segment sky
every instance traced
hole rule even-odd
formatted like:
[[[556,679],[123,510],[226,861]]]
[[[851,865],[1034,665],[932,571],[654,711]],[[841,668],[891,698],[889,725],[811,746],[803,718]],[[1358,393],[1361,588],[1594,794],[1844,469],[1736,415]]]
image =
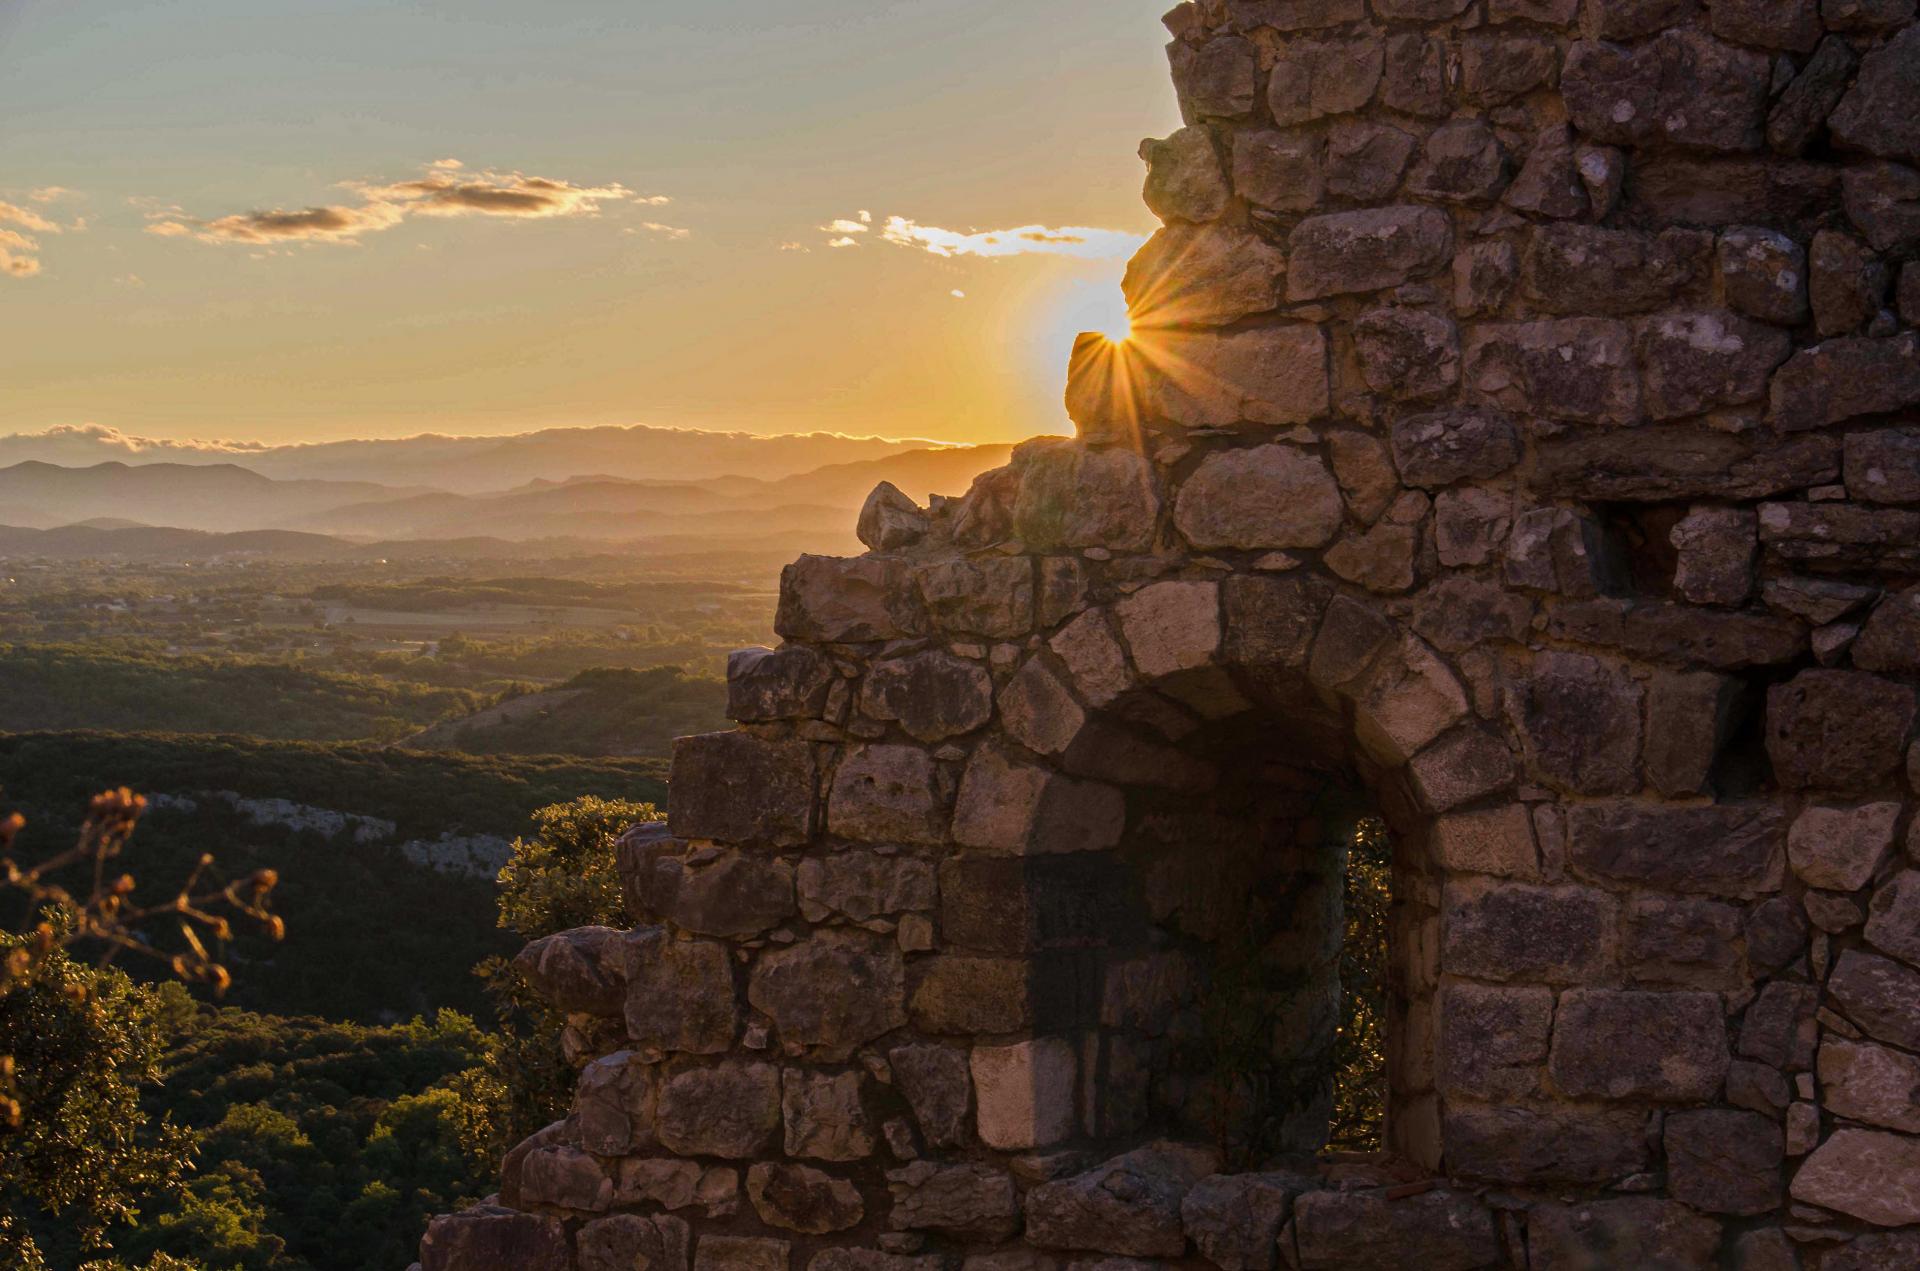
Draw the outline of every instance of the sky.
[[[1059,399],[1073,333],[1114,324],[1124,260],[1155,224],[1140,202],[1139,139],[1179,127],[1157,19],[1167,0],[538,0],[0,0],[0,434],[91,422],[140,436],[291,441],[618,423],[998,441],[1068,429]]]

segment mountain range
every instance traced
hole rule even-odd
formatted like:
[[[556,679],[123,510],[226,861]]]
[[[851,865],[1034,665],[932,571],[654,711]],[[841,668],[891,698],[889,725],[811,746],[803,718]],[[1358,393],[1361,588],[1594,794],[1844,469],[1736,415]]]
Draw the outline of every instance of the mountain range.
[[[945,444],[928,440],[848,436],[830,433],[764,435],[642,425],[554,428],[502,436],[417,435],[409,437],[284,444],[243,441],[185,441],[136,437],[99,424],[55,426],[40,432],[0,436],[0,467],[31,460],[76,468],[114,461],[130,464],[240,465],[259,475],[281,480],[372,482],[388,486],[418,486],[459,493],[492,492],[537,479],[559,480],[587,474],[630,479],[688,481],[747,474],[765,480],[800,474],[826,465],[881,458],[906,451],[939,448]]]
[[[794,552],[859,550],[852,536],[855,513],[871,488],[885,479],[921,501],[932,493],[962,493],[977,473],[1006,462],[1010,446],[915,447],[769,477],[746,465],[763,452],[737,449],[741,469],[702,477],[624,475],[595,471],[528,478],[491,491],[357,479],[269,476],[248,461],[130,463],[119,459],[76,468],[33,458],[0,468],[0,554],[62,556],[207,557],[235,552],[304,557],[421,554],[431,543],[451,555],[523,554],[537,543],[545,549],[603,550],[610,544],[650,552],[753,548]],[[766,453],[797,455],[816,438],[747,438],[753,442],[795,443]],[[669,446],[679,446],[687,435],[671,430],[649,430],[632,445],[666,433]],[[841,454],[840,438],[832,438],[814,453]],[[721,450],[743,437],[722,434]]]

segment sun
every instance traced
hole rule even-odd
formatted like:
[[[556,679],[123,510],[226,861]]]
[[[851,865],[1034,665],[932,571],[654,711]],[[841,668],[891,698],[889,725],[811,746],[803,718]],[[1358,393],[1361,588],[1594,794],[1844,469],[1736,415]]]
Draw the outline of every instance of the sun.
[[[1063,336],[1072,337],[1084,332],[1097,332],[1116,344],[1127,342],[1132,333],[1132,324],[1125,298],[1116,281],[1110,279],[1088,280],[1074,287],[1066,297],[1060,315]]]

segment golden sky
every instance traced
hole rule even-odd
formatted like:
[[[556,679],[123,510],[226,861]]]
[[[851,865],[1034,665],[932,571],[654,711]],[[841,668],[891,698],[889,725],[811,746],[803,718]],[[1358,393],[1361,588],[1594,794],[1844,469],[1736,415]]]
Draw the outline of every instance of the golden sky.
[[[1059,398],[1073,332],[1115,320],[1122,263],[1154,223],[1139,201],[1138,139],[1178,127],[1156,16],[1163,5],[1099,0],[701,0],[524,1],[250,0],[0,1],[0,433],[92,422],[137,435],[286,441],[617,423],[1003,440],[1066,428]]]

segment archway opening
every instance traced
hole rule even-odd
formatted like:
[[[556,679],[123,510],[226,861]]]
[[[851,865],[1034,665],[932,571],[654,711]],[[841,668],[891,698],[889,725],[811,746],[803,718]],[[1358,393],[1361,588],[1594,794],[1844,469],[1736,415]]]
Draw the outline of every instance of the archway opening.
[[[1096,907],[1108,915],[1092,939],[1098,1027],[1083,1050],[1083,1117],[1088,1132],[1106,1141],[1165,1136],[1211,1143],[1231,1169],[1254,1169],[1323,1151],[1374,1152],[1386,1149],[1395,1086],[1410,1087],[1391,1072],[1413,996],[1401,956],[1413,887],[1405,881],[1410,859],[1373,796],[1373,774],[1351,744],[1352,723],[1298,680],[1208,668],[1131,691],[1090,716],[1059,760],[1068,773],[1122,789],[1126,818],[1107,873],[1115,893]]]

